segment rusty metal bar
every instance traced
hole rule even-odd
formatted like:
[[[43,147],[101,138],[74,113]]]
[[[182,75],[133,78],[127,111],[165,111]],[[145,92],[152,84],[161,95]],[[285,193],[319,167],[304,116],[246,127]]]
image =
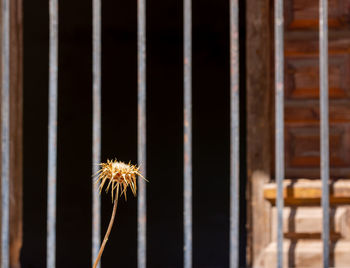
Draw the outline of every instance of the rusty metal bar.
[[[92,139],[93,137],[92,160],[92,174],[97,174],[101,160],[101,0],[93,0],[93,71],[93,128]],[[98,255],[101,239],[100,240],[101,224],[100,216],[101,206],[100,196],[97,189],[98,187],[95,183],[95,176],[93,176],[92,183],[92,259],[93,264]],[[100,268],[101,264],[99,263],[97,267]]]
[[[192,268],[192,5],[191,0],[184,0],[183,12],[184,12],[184,58],[184,268]]]
[[[275,143],[276,141],[275,150],[275,172],[277,187],[277,260],[277,268],[283,268],[283,208],[284,204],[283,189],[283,182],[285,174],[284,169],[284,39],[284,35],[283,0],[275,0],[275,15],[274,19],[275,41],[275,121]]]
[[[56,183],[57,155],[57,95],[58,73],[58,0],[49,0],[50,23],[49,34],[50,34],[49,43],[49,114],[48,137],[48,178],[47,209],[47,268],[55,268],[56,252]]]
[[[146,178],[146,0],[138,0],[137,16],[138,18],[138,163],[141,167],[140,171]],[[138,268],[146,268],[146,221],[147,217],[146,198],[146,182],[140,176],[138,179],[139,188],[138,201]]]
[[[328,102],[328,5],[328,0],[320,0],[319,5],[319,46],[320,52],[319,56],[320,68],[320,131],[321,163],[322,197],[323,225],[322,239],[323,241],[323,267],[329,267],[329,191],[329,125]]]
[[[9,245],[10,241],[9,226],[9,213],[10,208],[9,192],[10,188],[9,184],[10,176],[10,49],[9,45],[10,41],[10,0],[2,0],[2,74],[1,106],[1,116],[2,114],[1,123],[2,132],[1,153],[1,206],[2,204],[1,213],[1,244],[1,268],[9,268]]]
[[[230,0],[230,77],[231,103],[230,101],[231,109],[231,128],[230,169],[230,235],[230,268],[239,268],[239,52],[239,12],[238,0]]]

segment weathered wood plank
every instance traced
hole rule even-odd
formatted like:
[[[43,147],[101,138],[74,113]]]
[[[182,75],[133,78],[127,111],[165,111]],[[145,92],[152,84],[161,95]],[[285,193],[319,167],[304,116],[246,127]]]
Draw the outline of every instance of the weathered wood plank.
[[[322,186],[320,180],[314,180],[301,179],[297,180],[284,180],[284,196],[286,205],[319,205],[321,200],[322,192]],[[330,202],[332,205],[337,204],[350,204],[350,181],[345,179],[333,181],[330,185]],[[271,183],[264,185],[263,190],[265,199],[270,201],[273,205],[275,202],[277,192],[275,183]]]
[[[22,4],[22,0],[11,0],[10,3],[10,83],[10,179],[10,262],[10,268],[20,268],[20,252],[22,245],[22,161],[22,101],[23,79],[23,43]]]
[[[266,220],[270,218],[265,214],[268,209],[263,201],[261,186],[270,178],[273,161],[273,115],[273,69],[272,52],[273,32],[271,23],[273,2],[272,0],[263,0],[261,1],[249,0],[246,3],[246,79],[247,101],[247,172],[248,179],[247,182],[247,240],[247,265],[251,267],[258,257],[260,253],[269,242],[267,236],[269,224]]]
[[[11,83],[11,91],[10,104],[11,114],[10,118],[11,122],[10,133],[12,140],[10,146],[10,157],[11,161],[10,168],[11,175],[10,190],[10,245],[10,264],[12,268],[20,267],[20,252],[22,245],[22,177],[22,108],[23,72],[22,68],[23,60],[23,39],[22,34],[23,30],[22,17],[22,0],[11,0],[11,35],[10,39],[11,67],[10,71]]]

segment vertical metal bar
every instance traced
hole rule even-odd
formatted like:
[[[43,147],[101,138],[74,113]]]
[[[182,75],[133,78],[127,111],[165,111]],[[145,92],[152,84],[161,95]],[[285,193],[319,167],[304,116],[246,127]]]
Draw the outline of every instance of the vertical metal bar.
[[[239,53],[239,30],[238,26],[239,22],[238,17],[239,12],[238,0],[230,0],[230,73],[231,83],[230,87],[231,91],[231,128],[230,169],[230,210],[230,268],[239,268]]]
[[[92,158],[92,174],[97,174],[101,160],[101,0],[93,0],[93,71],[93,131],[92,135],[93,139]],[[92,207],[92,264],[97,259],[100,243],[100,229],[101,231],[100,215],[101,205],[100,196],[97,189],[98,187],[95,183],[95,177],[92,178],[92,198],[93,202]],[[99,263],[97,267],[100,268],[101,264]]]
[[[138,16],[138,161],[141,173],[146,177],[146,4],[145,0],[138,0],[138,10],[137,8]],[[138,268],[146,268],[146,202],[146,182],[140,176],[138,179],[139,188],[138,201]]]
[[[321,163],[322,197],[323,221],[323,230],[322,234],[323,244],[323,267],[329,267],[329,126],[328,103],[328,5],[328,0],[320,0],[319,5],[319,28],[320,70],[320,133],[321,139],[320,144],[321,150]]]
[[[275,173],[277,185],[277,262],[277,268],[283,268],[283,208],[284,204],[283,189],[283,182],[285,174],[284,169],[284,39],[284,35],[283,0],[275,0],[275,16],[274,20],[275,30],[275,120],[276,118],[275,127],[275,137],[276,141],[275,150],[275,159],[276,167]]]
[[[49,52],[49,115],[48,138],[48,192],[47,197],[48,201],[47,208],[47,268],[55,268],[56,234],[56,182],[57,148],[57,105],[58,61],[58,0],[50,0],[49,4],[50,20],[50,29]]]
[[[2,211],[1,220],[1,240],[2,245],[1,260],[1,268],[9,268],[9,245],[10,241],[9,228],[9,195],[10,165],[10,150],[9,146],[10,140],[10,50],[9,46],[10,38],[10,0],[2,0],[2,81],[1,104],[1,117],[2,136],[1,149],[1,183],[2,195],[1,201],[2,206],[1,211]]]
[[[184,268],[192,268],[192,5],[191,0],[184,0],[184,52]]]

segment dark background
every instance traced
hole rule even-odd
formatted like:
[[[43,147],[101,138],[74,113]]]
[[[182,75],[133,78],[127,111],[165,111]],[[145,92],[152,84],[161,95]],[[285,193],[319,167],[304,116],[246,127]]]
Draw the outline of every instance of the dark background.
[[[229,0],[193,0],[193,263],[194,267],[228,267],[229,257],[229,93]],[[147,192],[147,261],[148,267],[182,267],[183,251],[183,170],[183,125],[183,96],[182,1],[166,0],[147,0],[147,177],[149,181]],[[92,5],[90,0],[59,1],[59,80],[57,224],[57,267],[91,267],[91,160],[92,104]],[[24,1],[24,243],[21,257],[23,268],[45,267],[46,239],[47,139],[48,83],[48,0]],[[137,163],[137,11],[136,1],[107,1],[102,1],[103,26],[102,65],[102,160],[116,158]],[[137,200],[129,194],[128,202],[121,200],[118,206],[116,221],[102,258],[103,267],[136,267],[137,228],[136,221]],[[241,221],[240,254],[242,267],[245,259],[245,160],[245,115],[241,112],[241,125]],[[244,1],[241,1],[241,111],[245,110],[244,73]],[[106,230],[112,208],[110,196],[102,193],[102,233]]]

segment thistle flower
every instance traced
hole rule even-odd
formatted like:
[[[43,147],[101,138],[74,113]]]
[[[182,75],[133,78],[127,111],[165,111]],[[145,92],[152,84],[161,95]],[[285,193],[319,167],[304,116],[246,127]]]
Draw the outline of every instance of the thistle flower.
[[[125,199],[127,199],[126,192],[129,186],[134,196],[136,196],[136,192],[137,188],[136,183],[136,177],[139,176],[145,178],[140,174],[139,169],[136,165],[128,164],[120,161],[114,160],[107,160],[107,163],[100,163],[101,168],[98,174],[98,178],[97,183],[100,182],[99,189],[101,194],[102,190],[107,181],[108,183],[106,190],[107,193],[111,188],[112,200],[113,203],[113,198],[114,192],[117,196],[120,190],[122,196],[124,193]]]
[[[112,198],[112,202],[114,202],[113,209],[109,225],[102,243],[97,257],[93,266],[93,268],[96,268],[100,260],[112,228],[114,221],[116,213],[118,200],[119,190],[121,191],[121,195],[125,195],[125,201],[127,197],[126,194],[127,188],[130,187],[132,192],[135,197],[136,195],[137,186],[136,181],[136,177],[139,176],[146,180],[141,174],[138,167],[136,165],[128,164],[115,160],[107,160],[107,163],[100,163],[101,168],[96,175],[99,175],[96,183],[100,182],[99,188],[100,194],[107,181],[106,193],[111,189]],[[115,197],[113,198],[114,193]]]

